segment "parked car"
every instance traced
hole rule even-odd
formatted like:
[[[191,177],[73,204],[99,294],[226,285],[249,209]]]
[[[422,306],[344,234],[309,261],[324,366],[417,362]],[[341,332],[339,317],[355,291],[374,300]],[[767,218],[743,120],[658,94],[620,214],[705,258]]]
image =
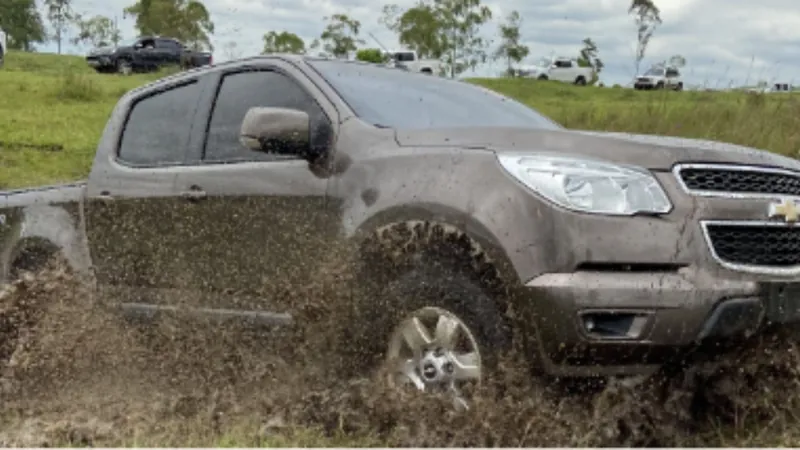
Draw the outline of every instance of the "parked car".
[[[679,91],[683,90],[684,85],[678,68],[667,66],[654,66],[642,75],[637,77],[634,83],[634,88],[638,90],[665,89],[669,89]]]
[[[397,51],[385,52],[391,63],[393,63],[394,67],[414,72],[439,75],[442,69],[442,65],[439,60],[431,59],[419,59],[417,54],[415,51],[405,50],[403,51]]]
[[[0,68],[2,68],[4,64],[5,56],[8,47],[7,46],[7,36],[5,32],[1,29],[0,30]]]
[[[100,47],[90,51],[86,57],[87,63],[97,71],[101,73],[112,73],[116,72],[128,74],[138,71],[154,71],[166,65],[176,65],[186,69],[213,64],[213,56],[207,52],[197,52],[188,48],[179,41],[171,38],[145,36],[119,46]]]
[[[342,354],[358,374],[385,365],[402,381],[425,390],[492,378],[498,356],[509,348],[513,329],[523,337],[530,360],[549,374],[570,377],[643,375],[701,352],[707,344],[731,343],[770,324],[797,324],[800,314],[800,230],[794,226],[800,212],[800,162],[768,152],[703,140],[568,130],[524,104],[469,83],[415,74],[371,64],[277,54],[244,59],[173,75],[125,94],[110,115],[87,181],[0,193],[0,277],[8,282],[57,255],[106,293],[123,292],[122,312],[150,314],[167,311],[285,325],[295,319],[280,298],[269,296],[270,279],[282,286],[305,286],[320,279],[326,260],[351,248],[356,281],[346,295]],[[156,295],[161,292],[187,292],[193,295]]]
[[[542,58],[536,65],[523,68],[520,72],[521,76],[539,79],[540,80],[553,80],[581,85],[585,85],[593,78],[593,69],[590,67],[581,67],[576,59],[563,57],[554,57],[552,58]]]

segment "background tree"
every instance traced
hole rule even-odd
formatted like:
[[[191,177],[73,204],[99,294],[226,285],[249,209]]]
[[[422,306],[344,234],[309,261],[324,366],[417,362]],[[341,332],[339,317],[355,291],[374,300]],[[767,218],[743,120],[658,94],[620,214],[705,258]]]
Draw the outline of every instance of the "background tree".
[[[225,56],[227,60],[233,60],[237,59],[241,57],[241,53],[238,49],[238,44],[234,41],[227,41],[223,46],[223,51]]]
[[[325,52],[336,58],[344,58],[348,57],[350,53],[356,51],[359,44],[363,45],[364,41],[358,38],[361,26],[360,21],[350,18],[344,14],[336,14],[324,18],[328,23],[326,27],[320,36],[319,42]]]
[[[135,17],[135,27],[140,35],[159,35],[172,37],[183,41],[186,45],[195,49],[207,48],[213,50],[210,38],[214,31],[214,25],[204,4],[199,0],[140,0],[125,9],[125,16]]]
[[[47,12],[47,18],[54,30],[52,37],[57,43],[57,52],[61,55],[63,37],[75,17],[71,7],[71,0],[44,0],[44,4]]]
[[[676,54],[669,58],[669,60],[667,61],[670,66],[677,68],[681,68],[685,67],[686,63],[686,59],[682,55]]]
[[[512,11],[508,17],[506,23],[500,25],[499,28],[501,38],[501,42],[495,53],[495,58],[498,59],[502,58],[506,60],[507,67],[506,72],[506,76],[515,76],[516,72],[514,68],[514,63],[519,64],[529,53],[529,48],[520,42],[521,36],[520,30],[522,21],[521,17],[517,11]]]
[[[35,0],[2,0],[2,10],[0,10],[0,26],[7,35],[7,43],[10,49],[28,51],[32,51],[34,44],[44,42],[46,38],[46,34],[42,19],[36,5]]]
[[[384,8],[384,13],[381,21],[391,30],[396,32],[401,43],[416,51],[422,57],[441,59],[445,64],[450,77],[454,77],[468,69],[473,68],[487,59],[486,50],[489,44],[479,35],[480,27],[492,17],[491,10],[487,7],[482,5],[480,0],[428,0],[402,12],[396,5],[390,5]]]
[[[381,49],[373,48],[367,48],[363,49],[359,49],[356,54],[356,60],[367,62],[379,64],[386,63],[388,59],[384,54]]]
[[[652,36],[656,29],[662,22],[659,9],[652,0],[632,0],[628,13],[633,15],[637,29],[637,42],[635,56],[635,74],[639,74],[641,62],[644,58],[647,47]]]
[[[281,53],[302,54],[306,53],[305,43],[302,38],[293,33],[285,31],[279,33],[275,31],[271,31],[263,35],[264,47],[262,53],[266,54],[271,53]]]
[[[597,82],[600,73],[604,66],[603,62],[598,56],[599,51],[596,45],[591,38],[586,38],[582,41],[583,45],[577,60],[580,67],[591,67],[593,70],[592,79],[589,84],[593,84]]]
[[[98,15],[85,19],[79,14],[74,16],[74,21],[78,29],[78,33],[72,40],[73,44],[88,43],[96,47],[105,46],[112,44],[116,46],[122,38],[114,20],[105,16]]]
[[[442,25],[436,9],[430,4],[421,3],[416,6],[403,11],[396,5],[392,4],[383,6],[383,15],[379,21],[389,29],[397,34],[399,42],[404,46],[416,52],[419,58],[426,59],[441,59],[446,49],[445,37],[442,32]]]

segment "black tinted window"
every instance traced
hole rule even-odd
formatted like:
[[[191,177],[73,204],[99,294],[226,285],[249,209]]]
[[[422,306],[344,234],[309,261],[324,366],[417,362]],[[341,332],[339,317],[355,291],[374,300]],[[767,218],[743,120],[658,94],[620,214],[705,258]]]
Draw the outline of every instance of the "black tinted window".
[[[240,128],[245,115],[251,107],[278,107],[302,110],[309,114],[312,130],[312,144],[326,139],[318,131],[326,118],[322,110],[312,97],[292,79],[278,72],[266,71],[249,71],[226,75],[222,80],[209,124],[204,159],[208,161],[239,161],[274,159],[274,155],[253,151],[240,144],[239,137]]]
[[[200,89],[197,82],[165,91],[137,102],[133,107],[126,124],[120,145],[119,157],[122,161],[137,165],[160,165],[180,163],[184,161],[186,142],[188,138],[196,102]]]
[[[158,48],[178,49],[179,48],[179,44],[175,41],[166,39],[159,39],[161,40],[157,40],[157,44]]]
[[[563,127],[528,107],[511,99],[471,84],[423,74],[419,74],[371,65],[328,60],[316,60],[310,62],[331,84],[360,118],[374,125],[396,128],[417,129],[440,127],[507,126],[516,127],[559,129]]]

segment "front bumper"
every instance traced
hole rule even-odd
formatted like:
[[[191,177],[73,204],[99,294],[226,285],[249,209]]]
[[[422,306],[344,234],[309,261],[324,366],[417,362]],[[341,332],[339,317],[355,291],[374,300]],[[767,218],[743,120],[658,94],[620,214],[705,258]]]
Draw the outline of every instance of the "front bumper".
[[[651,373],[663,365],[680,358],[693,349],[712,342],[731,341],[747,336],[770,324],[793,323],[800,321],[800,283],[770,282],[721,278],[686,267],[674,272],[587,272],[545,274],[527,283],[525,289],[530,297],[530,320],[535,322],[537,330],[536,343],[546,372],[561,376],[601,376]]]

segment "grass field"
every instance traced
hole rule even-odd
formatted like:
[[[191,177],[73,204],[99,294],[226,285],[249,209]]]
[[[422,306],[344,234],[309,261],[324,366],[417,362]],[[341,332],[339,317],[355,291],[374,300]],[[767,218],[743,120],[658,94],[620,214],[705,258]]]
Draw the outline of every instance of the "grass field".
[[[5,66],[0,72],[0,189],[64,182],[85,177],[88,173],[97,143],[109,114],[120,96],[130,90],[164,74],[137,75],[128,77],[95,74],[80,57],[11,52],[7,57]],[[639,92],[627,89],[583,87],[530,80],[476,79],[471,81],[522,101],[570,128],[659,134],[719,140],[765,149],[790,156],[800,156],[800,96],[701,92]],[[361,446],[411,442],[438,442],[400,438],[396,441],[373,439],[370,434],[346,432],[340,439],[304,427],[285,435],[264,438],[258,422],[238,430],[217,431],[209,426],[216,422],[209,420],[199,425],[180,422],[175,429],[157,423],[148,435],[133,434],[94,443],[98,445],[297,446]],[[720,446],[777,445],[795,445],[799,438],[796,415],[800,398],[791,395],[792,404],[779,423],[776,418],[762,429],[752,429],[745,425],[745,417],[732,429],[712,428],[711,437],[688,434],[685,440],[664,442]],[[486,434],[502,429],[510,436],[517,436],[523,427],[567,429],[567,433],[579,433],[582,428],[564,424],[559,412],[538,424],[529,418],[532,408],[538,408],[523,391],[513,402],[505,401],[495,412],[471,422],[448,418],[465,433]],[[346,430],[355,420],[379,427],[389,427],[380,414],[373,414],[369,402],[358,400],[359,413],[349,416],[333,407],[308,421],[315,423],[328,419],[336,429]],[[772,411],[772,402],[789,390],[796,391],[796,385],[784,385],[758,397],[759,405]],[[537,440],[503,440],[501,430],[496,441],[486,438],[486,445],[501,442],[507,445],[529,445]],[[70,436],[49,443],[57,445],[77,445]],[[431,424],[413,432],[430,435],[438,430]],[[387,420],[402,422],[392,410],[384,408]],[[582,442],[567,435],[560,435],[560,442]],[[52,432],[61,437],[68,431],[55,428]],[[790,363],[799,368],[796,350]],[[39,441],[27,443],[39,447]],[[0,432],[0,446],[5,442]]]
[[[0,188],[20,187],[78,179],[87,175],[97,142],[109,114],[119,97],[125,92],[162,75],[152,74],[127,77],[95,74],[80,57],[10,52],[0,77],[0,157]],[[476,79],[472,81],[522,101],[570,128],[636,132],[713,139],[761,148],[793,156],[800,150],[800,96],[701,92],[639,92],[628,89],[580,87],[551,82],[543,83],[532,80]]]

